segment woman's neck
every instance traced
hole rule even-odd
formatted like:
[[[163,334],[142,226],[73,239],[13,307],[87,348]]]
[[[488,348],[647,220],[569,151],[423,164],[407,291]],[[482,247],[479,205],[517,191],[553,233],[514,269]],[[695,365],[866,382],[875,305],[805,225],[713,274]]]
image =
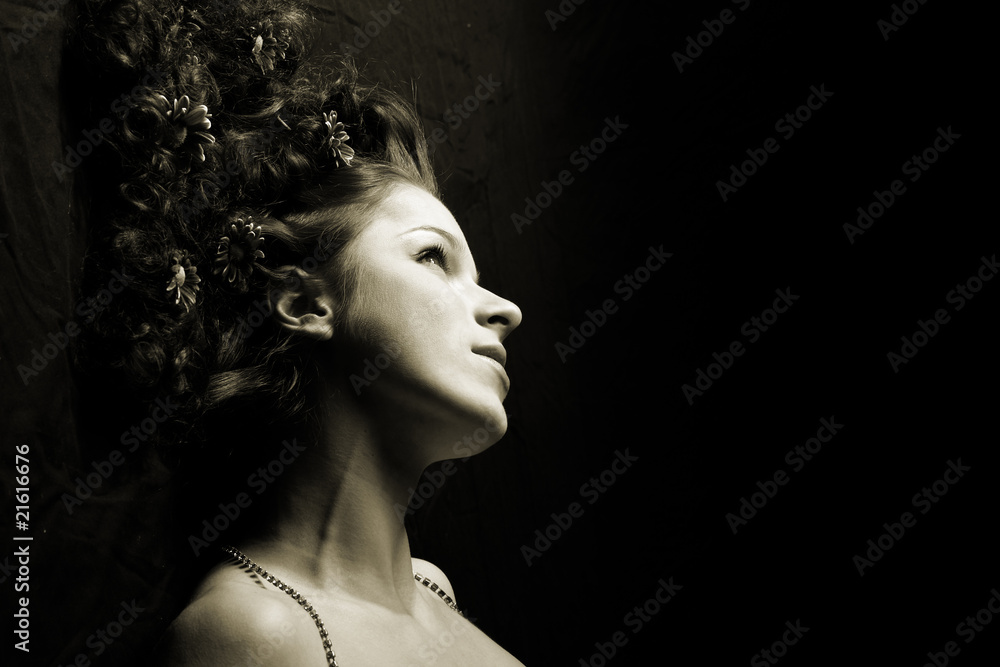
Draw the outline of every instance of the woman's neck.
[[[278,577],[284,574],[293,586],[298,583],[306,597],[342,593],[401,611],[412,610],[416,598],[408,539],[398,507],[408,505],[410,490],[424,467],[416,463],[390,460],[384,452],[401,450],[384,446],[385,433],[376,433],[356,411],[330,410],[316,442],[307,444],[302,453],[260,500],[268,505],[260,523],[242,545],[249,556]]]

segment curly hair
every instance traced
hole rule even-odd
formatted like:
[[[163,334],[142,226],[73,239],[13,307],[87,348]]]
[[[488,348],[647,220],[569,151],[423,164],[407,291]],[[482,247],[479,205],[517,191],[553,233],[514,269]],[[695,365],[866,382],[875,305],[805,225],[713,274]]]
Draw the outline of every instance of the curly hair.
[[[406,182],[438,195],[421,124],[412,106],[390,90],[361,82],[356,66],[344,58],[307,65],[312,19],[300,6],[287,0],[169,2],[165,0],[81,1],[74,38],[93,119],[110,109],[117,128],[106,137],[102,153],[87,161],[85,178],[91,197],[92,240],[84,271],[84,293],[113,274],[127,276],[124,291],[93,314],[78,349],[85,368],[113,369],[147,399],[167,395],[178,397],[183,407],[173,422],[189,426],[238,409],[265,409],[275,424],[304,419],[315,403],[316,363],[309,363],[312,341],[288,333],[267,317],[272,292],[295,282],[296,267],[310,273],[320,267],[346,296],[355,273],[340,254],[392,188]],[[253,257],[238,257],[244,269],[228,273],[226,247],[250,239]]]

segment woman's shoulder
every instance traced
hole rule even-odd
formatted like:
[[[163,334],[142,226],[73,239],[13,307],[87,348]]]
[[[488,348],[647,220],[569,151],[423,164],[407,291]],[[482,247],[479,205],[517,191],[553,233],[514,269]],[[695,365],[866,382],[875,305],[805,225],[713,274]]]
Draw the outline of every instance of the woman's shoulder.
[[[273,595],[258,582],[237,572],[223,570],[211,573],[200,587],[189,604],[173,622],[154,649],[154,664],[163,667],[213,667],[236,664],[265,664],[279,666],[327,665],[318,631],[312,619],[290,597]]]
[[[457,603],[455,592],[449,580],[442,570],[431,562],[418,558],[411,558],[413,572],[428,580],[436,584],[442,589]]]
[[[248,576],[242,569],[220,566],[211,571],[195,592],[190,602],[173,622],[153,650],[153,665],[160,667],[215,667],[238,664],[260,664],[301,667],[327,665],[321,638],[314,621],[296,602],[286,595],[274,591],[257,578]],[[412,570],[436,585],[454,600],[455,594],[450,581],[441,569],[429,561],[413,557]]]

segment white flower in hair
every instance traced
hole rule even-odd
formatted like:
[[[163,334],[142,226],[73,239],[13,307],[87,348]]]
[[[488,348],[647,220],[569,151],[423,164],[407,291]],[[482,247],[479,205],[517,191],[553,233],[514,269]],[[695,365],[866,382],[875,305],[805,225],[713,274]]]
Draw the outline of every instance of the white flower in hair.
[[[166,291],[174,298],[174,305],[183,305],[186,313],[197,298],[197,293],[200,289],[199,285],[201,278],[197,274],[197,267],[193,266],[187,251],[175,251],[171,257],[173,264],[171,268],[173,275],[167,284]]]
[[[179,148],[192,159],[205,161],[204,144],[216,143],[214,136],[207,131],[211,128],[211,116],[206,105],[192,106],[188,95],[183,95],[180,99],[175,98],[172,105],[164,95],[159,95],[166,118],[172,122],[174,130],[174,139],[172,148]]]
[[[348,166],[355,155],[353,148],[345,144],[350,139],[345,130],[344,123],[337,121],[337,111],[323,112],[324,123],[327,130],[327,134],[323,141],[323,146],[333,154],[335,167]]]

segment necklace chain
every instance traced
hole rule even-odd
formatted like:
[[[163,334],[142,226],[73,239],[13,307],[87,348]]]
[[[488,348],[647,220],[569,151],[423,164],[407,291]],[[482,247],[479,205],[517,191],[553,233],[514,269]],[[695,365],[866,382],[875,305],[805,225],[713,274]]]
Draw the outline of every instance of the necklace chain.
[[[305,597],[257,564],[244,553],[232,546],[225,546],[222,550],[230,555],[264,579],[287,594],[301,606],[310,615],[319,631],[326,654],[328,667],[339,667],[336,658],[328,633],[316,610],[312,606]]]
[[[312,618],[320,634],[326,654],[328,667],[339,667],[336,658],[328,633],[316,610],[303,595],[283,582],[256,563],[240,550],[232,546],[225,546],[222,550],[280,590],[284,592],[299,604]],[[418,573],[414,573],[414,579],[427,587],[445,602],[452,610],[461,615],[454,600],[441,588],[431,580]]]
[[[461,615],[463,613],[458,610],[457,605],[453,599],[441,588],[435,583],[429,579],[418,573],[414,573],[415,580],[421,583],[437,594],[452,610]]]

